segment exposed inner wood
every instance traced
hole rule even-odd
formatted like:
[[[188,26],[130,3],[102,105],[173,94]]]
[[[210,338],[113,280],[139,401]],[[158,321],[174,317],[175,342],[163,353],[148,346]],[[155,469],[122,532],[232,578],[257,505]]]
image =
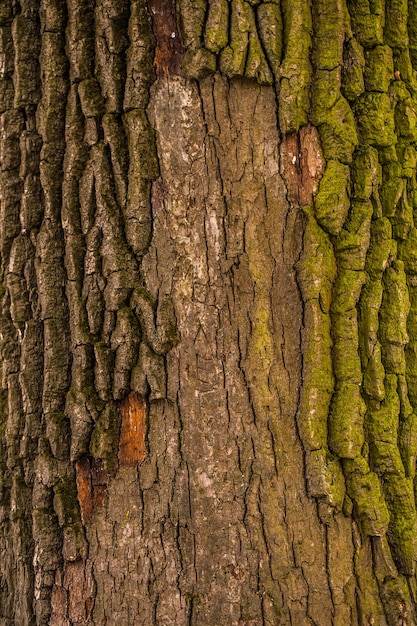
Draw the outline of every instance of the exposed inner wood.
[[[134,466],[139,464],[145,459],[147,454],[146,449],[146,403],[143,397],[135,392],[131,392],[127,397],[120,401],[118,409],[121,419],[121,426],[119,442],[118,458],[120,466]]]

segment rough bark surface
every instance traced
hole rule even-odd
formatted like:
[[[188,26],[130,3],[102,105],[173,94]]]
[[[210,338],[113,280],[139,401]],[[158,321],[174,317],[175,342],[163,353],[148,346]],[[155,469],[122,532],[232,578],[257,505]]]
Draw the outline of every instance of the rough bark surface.
[[[113,625],[204,626],[417,624],[416,550],[417,364],[417,151],[417,4],[412,0],[197,0],[3,0],[0,4],[0,245],[1,267],[0,626],[109,626]]]

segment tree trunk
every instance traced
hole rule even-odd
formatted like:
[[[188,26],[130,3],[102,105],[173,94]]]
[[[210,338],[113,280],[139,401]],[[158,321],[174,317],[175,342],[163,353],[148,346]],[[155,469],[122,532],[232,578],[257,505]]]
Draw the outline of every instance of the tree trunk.
[[[417,211],[417,3],[413,0],[147,0],[2,0],[0,7],[0,192],[1,313],[0,522],[0,626],[113,626],[410,625],[417,624],[415,472],[417,451]]]

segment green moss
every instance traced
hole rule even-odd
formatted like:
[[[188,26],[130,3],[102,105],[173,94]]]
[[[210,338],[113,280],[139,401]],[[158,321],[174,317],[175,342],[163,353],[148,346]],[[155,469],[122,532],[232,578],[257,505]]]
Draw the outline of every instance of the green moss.
[[[358,352],[358,333],[357,314],[356,308],[346,313],[340,314],[331,314],[333,344],[332,355],[334,371],[337,380],[347,382],[358,384],[362,382],[361,362]]]
[[[222,49],[226,47],[228,43],[229,17],[229,4],[227,0],[214,0],[209,3],[207,18],[205,24],[204,42],[207,49],[216,54]]]
[[[120,420],[116,412],[116,408],[112,402],[109,402],[101,413],[99,419],[95,422],[90,444],[90,454],[94,457],[103,460],[104,468],[112,475],[117,468],[117,461],[118,441],[120,424]]]
[[[327,444],[327,418],[334,382],[331,354],[332,341],[330,331],[330,317],[329,312],[332,294],[332,288],[336,273],[336,264],[331,241],[328,235],[321,229],[313,215],[310,206],[305,211],[305,225],[302,256],[297,264],[297,279],[305,304],[304,314],[303,349],[303,385],[297,418],[300,435],[306,450],[325,449]]]
[[[78,92],[80,99],[82,111],[85,117],[101,117],[104,112],[104,102],[101,93],[100,86],[97,80],[93,78],[87,79],[81,81],[78,86]]]
[[[353,503],[353,512],[355,517],[360,524],[364,533],[373,536],[381,536],[385,534],[388,528],[389,518],[389,514],[381,489],[379,480],[375,473],[371,472],[367,461],[361,457],[343,461],[343,466],[346,482],[347,492]]]
[[[335,105],[340,97],[340,70],[336,68],[332,70],[316,70],[314,74],[312,86],[312,93],[314,97],[312,99],[310,113],[310,120],[316,125],[323,121]]]
[[[185,54],[182,66],[182,72],[186,77],[198,80],[203,78],[215,72],[216,70],[216,58],[214,54],[205,48],[199,48],[197,49],[189,49]]]
[[[323,448],[306,453],[305,459],[308,491],[310,496],[319,499],[324,499],[324,501],[338,512],[342,510],[345,497],[345,484],[340,461]]]
[[[365,272],[346,269],[340,269],[337,276],[334,286],[331,310],[332,314],[342,314],[355,309],[357,303],[363,286],[365,282],[366,278]]]
[[[408,30],[407,26],[408,10],[408,0],[386,0],[385,7],[384,39],[387,45],[396,48],[402,48],[407,46],[408,42]]]
[[[60,526],[63,526],[74,523],[79,521],[80,517],[77,492],[74,477],[63,477],[54,487],[54,508],[58,518]]]
[[[252,331],[249,345],[252,356],[259,367],[269,373],[273,360],[273,347],[270,304],[264,297],[257,297],[251,314],[252,324]],[[260,389],[263,396],[270,396],[269,386],[266,385]]]
[[[389,443],[396,446],[397,442],[397,434],[399,422],[400,402],[397,390],[397,376],[392,374],[386,374],[385,379],[385,399],[379,405],[376,403],[369,406],[366,414],[365,425],[367,437],[367,441],[372,443],[376,441]]]
[[[319,115],[314,116],[313,123],[317,122],[324,155],[326,160],[335,159],[347,164],[351,163],[353,153],[358,144],[358,138],[354,116],[349,104],[346,99],[341,96],[330,110],[326,110],[324,102],[316,99],[316,92],[315,85],[313,85],[313,109],[315,112],[320,111]]]
[[[350,177],[349,167],[335,160],[331,160],[327,164],[325,171],[320,183],[318,192],[314,199],[314,206],[316,218],[319,224],[328,232],[333,235],[339,234],[346,219],[348,214],[350,203],[348,192]]]
[[[410,141],[417,141],[417,113],[415,104],[411,99],[399,102],[395,108],[395,121],[397,133],[402,137],[406,138]]]
[[[393,144],[389,146],[378,147],[378,152],[380,164],[383,166],[388,165],[394,162],[398,162],[398,159],[396,149],[396,145]]]
[[[399,141],[397,145],[397,152],[399,161],[402,167],[402,176],[411,179],[413,178],[416,172],[417,162],[417,153],[414,147],[408,144],[408,142]]]
[[[365,269],[372,279],[381,279],[382,275],[386,268],[393,251],[392,228],[390,221],[385,216],[372,222],[371,227],[371,235],[370,248],[367,255]]]
[[[343,55],[342,82],[341,92],[347,100],[352,101],[356,99],[365,90],[363,73],[365,65],[365,61],[363,49],[362,47],[355,38],[350,38],[345,44]]]
[[[374,345],[371,353],[367,362],[363,377],[363,387],[366,394],[370,397],[380,401],[384,400],[385,396],[385,389],[384,385],[385,371],[382,364],[381,347],[380,343],[377,341]]]
[[[329,312],[331,303],[333,283],[336,275],[336,261],[331,240],[328,234],[318,225],[311,208],[307,207],[304,212],[306,221],[303,238],[303,254],[296,267],[297,271],[297,281],[305,301],[316,299],[320,302],[321,307],[324,312]]]
[[[414,479],[416,472],[417,448],[417,415],[413,411],[409,400],[407,382],[400,380],[404,377],[399,376],[399,389],[404,390],[400,392],[401,409],[398,439],[398,443],[400,452],[404,467],[405,475]]]
[[[387,475],[395,475],[400,476],[404,475],[404,469],[402,460],[398,448],[396,444],[383,441],[376,440],[371,442],[370,443],[370,458],[375,472],[379,475],[384,477],[384,480],[387,480]]]
[[[380,312],[380,317],[379,334],[382,346],[383,360],[385,369],[393,373],[403,373],[405,369],[404,346],[409,340],[407,329],[407,319],[410,307],[406,278],[402,261],[398,261],[392,266],[387,268],[384,274],[383,280],[384,284],[384,290]]]
[[[257,26],[254,10],[248,3],[243,0],[236,0],[232,5],[230,35],[229,45],[223,49],[220,55],[220,70],[229,77],[238,76],[245,76],[256,80],[261,84],[273,84],[273,77],[258,35]]]
[[[406,81],[408,85],[413,88],[414,94],[416,90],[416,79],[415,75],[414,68],[411,61],[410,51],[407,46],[403,48],[394,48],[393,51],[394,61],[394,65],[395,71],[397,71],[402,80]]]
[[[141,179],[154,180],[159,176],[159,165],[156,150],[154,131],[149,122],[145,110],[138,109],[134,109],[123,114],[123,122],[128,141],[130,168],[131,173],[140,173]]]
[[[180,0],[179,5],[180,27],[183,44],[187,48],[197,48],[201,46],[206,9],[206,0]]]
[[[408,386],[410,400],[413,406],[417,409],[417,342],[411,341],[406,347],[405,351],[406,359],[406,374]]]
[[[353,106],[360,137],[363,143],[379,148],[388,147],[396,143],[396,138],[394,116],[389,96],[385,93],[369,92],[361,95],[355,102]]]
[[[392,474],[384,475],[383,487],[384,493],[390,514],[390,520],[388,530],[388,538],[395,561],[400,572],[407,575],[413,575],[415,566],[417,542],[417,534],[416,513],[414,497],[413,483],[412,479]]]
[[[269,85],[273,83],[273,76],[271,72],[260,42],[256,33],[251,32],[249,39],[249,44],[244,75],[248,78],[255,79],[260,84],[267,84]]]
[[[385,17],[384,4],[384,0],[375,0],[372,4],[367,0],[348,0],[347,2],[352,24],[352,29],[360,44],[366,48],[372,48],[377,45],[383,43],[384,34],[383,31]]]
[[[387,92],[391,81],[394,77],[394,69],[392,51],[390,47],[385,45],[379,45],[372,49],[367,51],[365,56],[366,62],[364,73],[365,86],[367,91],[382,92]]]
[[[345,18],[341,3],[333,2],[328,2],[328,0],[316,0],[313,5],[314,44],[311,57],[314,68],[319,69],[331,70],[342,64],[342,55],[345,26],[344,20]]]
[[[415,68],[417,65],[417,4],[414,0],[408,3],[408,29],[409,47],[409,51],[411,58],[412,64]]]
[[[249,41],[249,35],[255,28],[253,11],[250,5],[243,0],[238,0],[232,4],[230,35],[229,45],[221,52],[220,59],[220,70],[229,77],[238,76],[243,76],[245,73],[246,60]]]
[[[369,200],[376,191],[382,179],[382,169],[378,160],[378,153],[376,149],[369,146],[360,146],[355,152],[351,168],[352,188],[352,196],[357,200],[365,201]]]
[[[312,23],[309,2],[305,0],[282,0],[281,4],[283,17],[284,31],[283,57],[280,70],[279,109],[279,117],[281,132],[297,132],[299,128],[307,123],[309,106],[309,92],[311,80],[311,68],[309,58],[311,45]]]
[[[301,393],[299,409],[297,418],[300,435],[306,449],[315,449],[326,447],[327,437],[327,417],[334,385],[334,381],[331,354],[330,316],[322,311],[318,300],[310,300],[305,306],[304,324],[307,330],[303,335],[303,387]]]
[[[405,347],[406,363],[406,376],[408,391],[408,395],[411,403],[414,409],[417,409],[417,341],[415,340],[417,337],[417,287],[411,284],[408,284],[410,303],[410,313],[407,320],[407,331],[411,340]]]
[[[411,94],[405,83],[401,80],[397,80],[392,83],[389,92],[391,97],[394,103],[405,102],[409,101],[411,98]]]
[[[393,235],[397,241],[406,240],[413,223],[413,207],[408,203],[407,194],[404,192],[399,200],[395,214],[391,219],[393,230]]]
[[[275,80],[277,80],[280,72],[280,67],[282,55],[283,41],[283,29],[281,9],[279,3],[263,3],[258,6],[256,10],[257,14],[257,22],[258,32],[270,67]]]
[[[387,577],[380,583],[380,593],[384,607],[385,614],[384,619],[386,619],[388,624],[398,624],[399,620],[404,621],[405,616],[412,613],[409,588],[409,578],[405,578],[401,576],[397,576],[393,577]]]
[[[340,382],[337,386],[332,398],[328,424],[328,434],[329,446],[333,453],[340,458],[347,459],[354,459],[360,455],[364,441],[364,433],[363,426],[365,410],[365,405],[362,399],[359,385],[350,383]]]
[[[352,270],[359,271],[365,269],[366,256],[370,242],[370,226],[373,213],[373,206],[371,201],[360,201],[354,200],[351,204],[349,216],[335,242],[335,249],[339,268],[343,270]]]
[[[404,375],[397,375],[398,383],[398,393],[400,400],[400,421],[408,418],[412,414],[413,410],[410,402],[408,396],[408,390],[406,378]]]

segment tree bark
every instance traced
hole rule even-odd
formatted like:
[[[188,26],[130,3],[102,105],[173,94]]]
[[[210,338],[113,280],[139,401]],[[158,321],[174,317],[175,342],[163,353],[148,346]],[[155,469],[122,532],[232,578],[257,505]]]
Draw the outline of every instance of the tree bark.
[[[3,0],[0,4],[0,243],[1,267],[0,626],[109,626],[113,625],[204,626],[417,624],[416,546],[417,366],[417,192],[417,6],[414,0],[177,0]]]

